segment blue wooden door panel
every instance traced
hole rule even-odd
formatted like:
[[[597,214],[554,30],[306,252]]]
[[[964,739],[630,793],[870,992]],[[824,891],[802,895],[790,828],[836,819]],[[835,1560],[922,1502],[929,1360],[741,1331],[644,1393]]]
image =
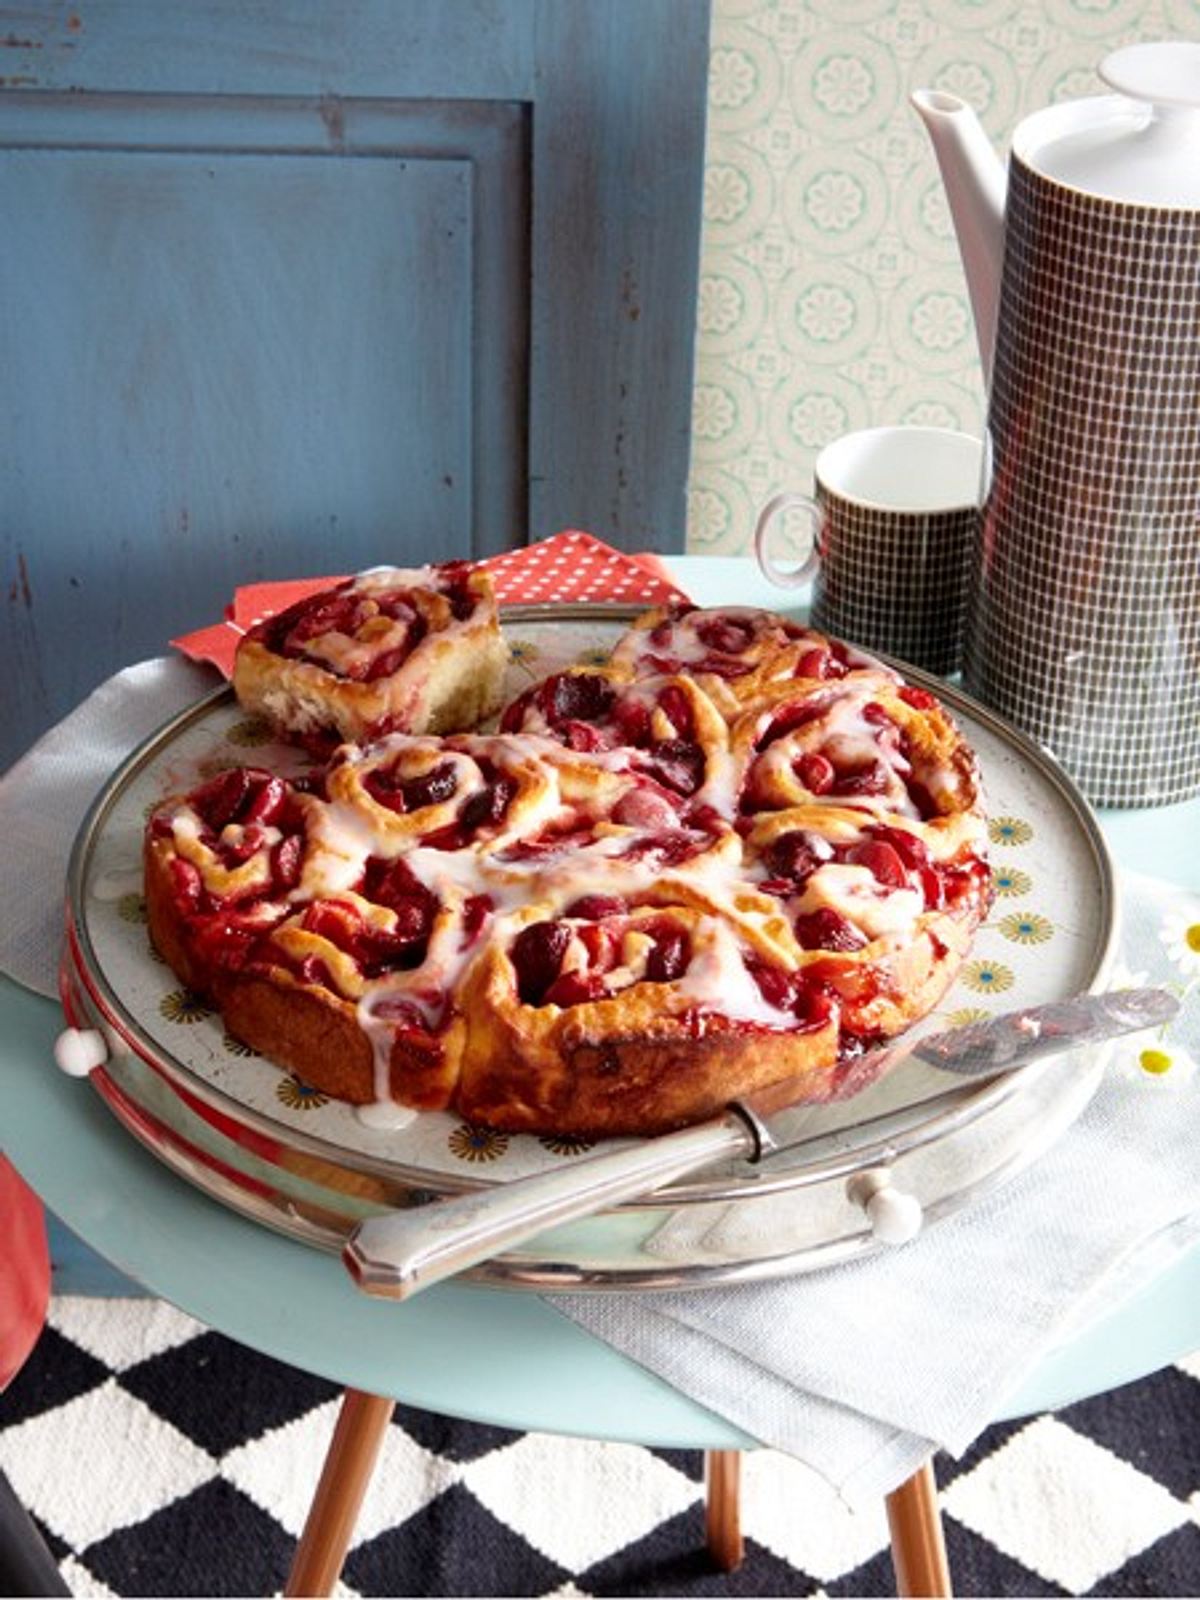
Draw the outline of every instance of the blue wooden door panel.
[[[576,522],[624,549],[682,550],[685,536],[685,489],[689,451],[703,153],[708,8],[704,0],[615,0],[540,0],[538,46],[554,67],[543,74],[534,121],[533,281],[569,283],[570,294],[534,295],[531,400],[531,525],[537,529]]]
[[[10,757],[111,670],[161,649],[165,639],[217,616],[236,584],[260,577],[494,552],[522,539],[525,526],[524,418],[510,398],[527,387],[527,223],[516,180],[527,169],[527,121],[520,107],[330,105],[120,96],[83,108],[74,98],[45,96],[24,105],[0,101],[0,571],[11,574],[9,603],[0,614],[0,647],[21,664],[22,696],[6,708],[0,733]]]
[[[30,599],[12,614],[26,629],[38,618],[40,648],[74,663],[76,691],[93,668],[72,646],[86,629],[98,640],[135,638],[139,610],[155,631],[143,633],[146,649],[215,615],[245,572],[354,569],[378,560],[450,556],[469,547],[470,429],[458,397],[470,383],[470,168],[460,162],[332,161],[294,156],[12,152],[0,159],[0,196],[11,219],[0,260],[0,367],[8,376],[0,402],[0,473],[6,565],[25,573]],[[55,435],[62,441],[57,474],[22,470]],[[72,587],[87,551],[93,552],[86,589]],[[70,545],[46,537],[57,526],[76,530]],[[103,403],[76,407],[70,396],[103,396]],[[80,272],[81,262],[103,263],[104,271]]]
[[[415,99],[535,100],[542,72],[561,65],[538,44],[546,0],[252,0],[8,0],[0,6],[0,88],[124,93],[133,87],[156,93],[319,95]],[[655,48],[659,12],[672,11],[677,44],[706,21],[706,0],[620,0],[549,0],[550,8],[581,15],[613,10],[632,45],[644,35],[648,49]]]
[[[15,691],[0,720],[0,768],[114,668],[161,650],[168,634],[213,618],[235,584],[274,575],[495,551],[576,524],[628,548],[680,547],[688,453],[708,20],[708,0],[283,0],[246,6],[243,0],[82,0],[78,6],[0,3],[0,650],[16,664]]]

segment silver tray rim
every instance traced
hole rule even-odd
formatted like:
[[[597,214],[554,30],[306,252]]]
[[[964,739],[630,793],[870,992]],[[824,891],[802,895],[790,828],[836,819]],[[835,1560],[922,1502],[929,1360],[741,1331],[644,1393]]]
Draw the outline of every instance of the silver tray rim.
[[[283,1133],[290,1146],[321,1161],[351,1164],[363,1173],[429,1195],[449,1195],[489,1189],[510,1180],[454,1174],[412,1166],[346,1148],[270,1118],[208,1084],[146,1035],[139,1021],[104,975],[87,930],[84,889],[93,843],[126,786],[185,728],[234,694],[228,682],[219,686],[151,732],[117,767],[93,801],[77,833],[68,864],[66,891],[67,945],[63,960],[76,956],[76,970],[108,1024],[162,1077],[251,1131],[276,1139]],[[828,1157],[802,1166],[779,1166],[771,1177],[752,1167],[745,1176],[677,1183],[611,1210],[664,1209],[759,1197],[814,1184],[896,1158],[955,1133],[1001,1105],[1054,1065],[1054,1056],[973,1087],[953,1088],[935,1097],[838,1131],[844,1147]],[[1089,993],[1103,987],[1115,959],[1119,930],[1119,898],[1114,861],[1099,823],[1076,785],[1051,753],[956,686],[903,662],[876,653],[875,657],[934,694],[952,711],[968,715],[1031,764],[1056,790],[1090,848],[1100,887],[1100,903],[1087,983]],[[521,604],[501,608],[505,622],[630,622],[652,607],[628,603],[578,602]],[[846,1145],[858,1126],[866,1132],[879,1123],[878,1136]]]

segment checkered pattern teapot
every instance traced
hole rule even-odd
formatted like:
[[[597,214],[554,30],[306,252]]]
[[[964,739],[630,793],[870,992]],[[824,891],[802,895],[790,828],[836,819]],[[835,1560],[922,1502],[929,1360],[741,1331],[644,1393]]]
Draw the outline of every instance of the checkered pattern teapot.
[[[971,109],[941,90],[920,90],[912,100],[933,138],[966,268],[989,391],[987,471],[966,629],[964,679],[967,689],[1050,749],[1097,805],[1165,805],[1200,793],[1200,177],[1200,43],[1133,44],[1105,58],[1099,74],[1116,93],[1051,106],[1028,117],[1015,131],[1007,182]]]

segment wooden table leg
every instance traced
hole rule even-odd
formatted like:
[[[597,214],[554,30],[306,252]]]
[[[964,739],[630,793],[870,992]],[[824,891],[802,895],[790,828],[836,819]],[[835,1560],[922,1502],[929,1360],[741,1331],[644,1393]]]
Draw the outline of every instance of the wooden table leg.
[[[928,1461],[886,1498],[886,1502],[898,1596],[906,1597],[950,1597],[952,1592],[932,1462]]]
[[[323,1597],[331,1595],[339,1578],[357,1518],[394,1409],[395,1401],[347,1388],[310,1510],[298,1545],[284,1593],[288,1597]]]
[[[743,1561],[744,1549],[740,1515],[740,1482],[741,1452],[736,1450],[714,1450],[705,1451],[706,1521],[707,1546],[714,1562],[721,1571],[734,1571]]]

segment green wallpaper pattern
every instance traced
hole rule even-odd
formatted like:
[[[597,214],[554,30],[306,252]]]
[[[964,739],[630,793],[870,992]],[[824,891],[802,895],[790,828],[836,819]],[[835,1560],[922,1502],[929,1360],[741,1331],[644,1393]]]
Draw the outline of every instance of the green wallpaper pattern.
[[[1021,116],[1051,102],[1104,91],[1093,67],[1110,48],[1137,39],[1200,38],[1199,0],[771,0],[714,0],[708,99],[708,131],[687,537],[692,552],[734,554],[748,551],[757,508],[780,488],[809,488],[814,458],[823,444],[849,430],[886,422],[921,422],[981,431],[985,399],[966,288],[930,146],[907,95],[918,86],[950,89],[974,106],[1000,152]]]

